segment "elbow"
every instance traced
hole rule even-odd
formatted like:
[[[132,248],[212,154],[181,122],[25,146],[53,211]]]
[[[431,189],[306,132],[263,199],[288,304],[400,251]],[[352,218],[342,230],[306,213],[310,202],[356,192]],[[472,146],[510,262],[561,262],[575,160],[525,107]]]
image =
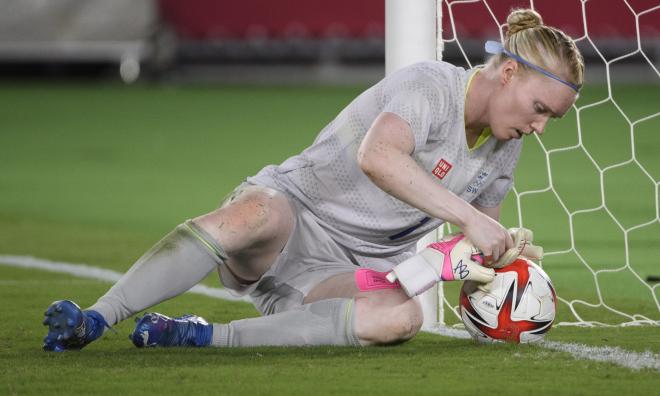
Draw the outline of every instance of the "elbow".
[[[376,164],[378,161],[375,157],[377,156],[370,150],[365,150],[361,147],[358,151],[357,156],[357,163],[360,169],[371,179],[375,178]]]

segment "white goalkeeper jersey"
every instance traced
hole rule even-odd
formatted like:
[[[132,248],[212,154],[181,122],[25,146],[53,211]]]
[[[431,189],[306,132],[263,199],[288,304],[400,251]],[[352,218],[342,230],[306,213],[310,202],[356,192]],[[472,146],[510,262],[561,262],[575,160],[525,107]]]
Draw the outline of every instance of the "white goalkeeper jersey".
[[[412,249],[417,240],[439,226],[442,222],[384,192],[366,176],[357,163],[357,153],[362,140],[376,117],[383,112],[394,113],[409,123],[414,135],[415,147],[412,157],[437,182],[467,201],[486,207],[497,206],[504,198],[512,185],[513,173],[521,148],[521,140],[497,141],[493,136],[471,150],[467,145],[464,118],[465,95],[469,79],[476,70],[465,70],[443,62],[432,61],[419,63],[402,69],[387,77],[357,97],[331,122],[324,128],[310,147],[279,165],[269,165],[247,181],[251,183],[264,185],[287,192],[303,204],[337,243],[354,254],[367,257],[391,257]]]

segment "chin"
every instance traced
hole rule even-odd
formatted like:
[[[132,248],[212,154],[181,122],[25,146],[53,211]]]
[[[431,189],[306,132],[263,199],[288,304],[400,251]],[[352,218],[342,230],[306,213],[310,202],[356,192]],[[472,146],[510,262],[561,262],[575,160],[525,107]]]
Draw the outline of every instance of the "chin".
[[[513,137],[507,134],[500,133],[500,132],[493,129],[491,133],[493,137],[497,140],[504,141],[511,140]]]

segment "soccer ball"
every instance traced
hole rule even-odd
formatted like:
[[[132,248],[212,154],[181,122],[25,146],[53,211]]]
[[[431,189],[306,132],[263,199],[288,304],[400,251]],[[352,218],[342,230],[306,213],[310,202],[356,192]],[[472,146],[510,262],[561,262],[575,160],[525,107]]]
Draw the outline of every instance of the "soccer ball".
[[[539,266],[527,259],[519,258],[511,264],[496,270],[495,280],[485,286],[469,281],[464,282],[460,295],[460,310],[462,321],[472,337],[482,342],[501,342],[524,343],[540,341],[551,328],[556,312],[556,293],[549,277]]]

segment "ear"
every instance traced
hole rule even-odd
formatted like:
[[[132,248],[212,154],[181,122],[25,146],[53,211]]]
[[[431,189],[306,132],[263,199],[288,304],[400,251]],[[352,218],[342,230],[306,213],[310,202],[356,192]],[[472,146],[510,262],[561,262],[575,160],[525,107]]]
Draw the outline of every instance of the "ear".
[[[500,81],[502,85],[506,85],[510,83],[513,77],[516,73],[518,69],[519,65],[515,60],[511,59],[507,59],[500,67]]]

